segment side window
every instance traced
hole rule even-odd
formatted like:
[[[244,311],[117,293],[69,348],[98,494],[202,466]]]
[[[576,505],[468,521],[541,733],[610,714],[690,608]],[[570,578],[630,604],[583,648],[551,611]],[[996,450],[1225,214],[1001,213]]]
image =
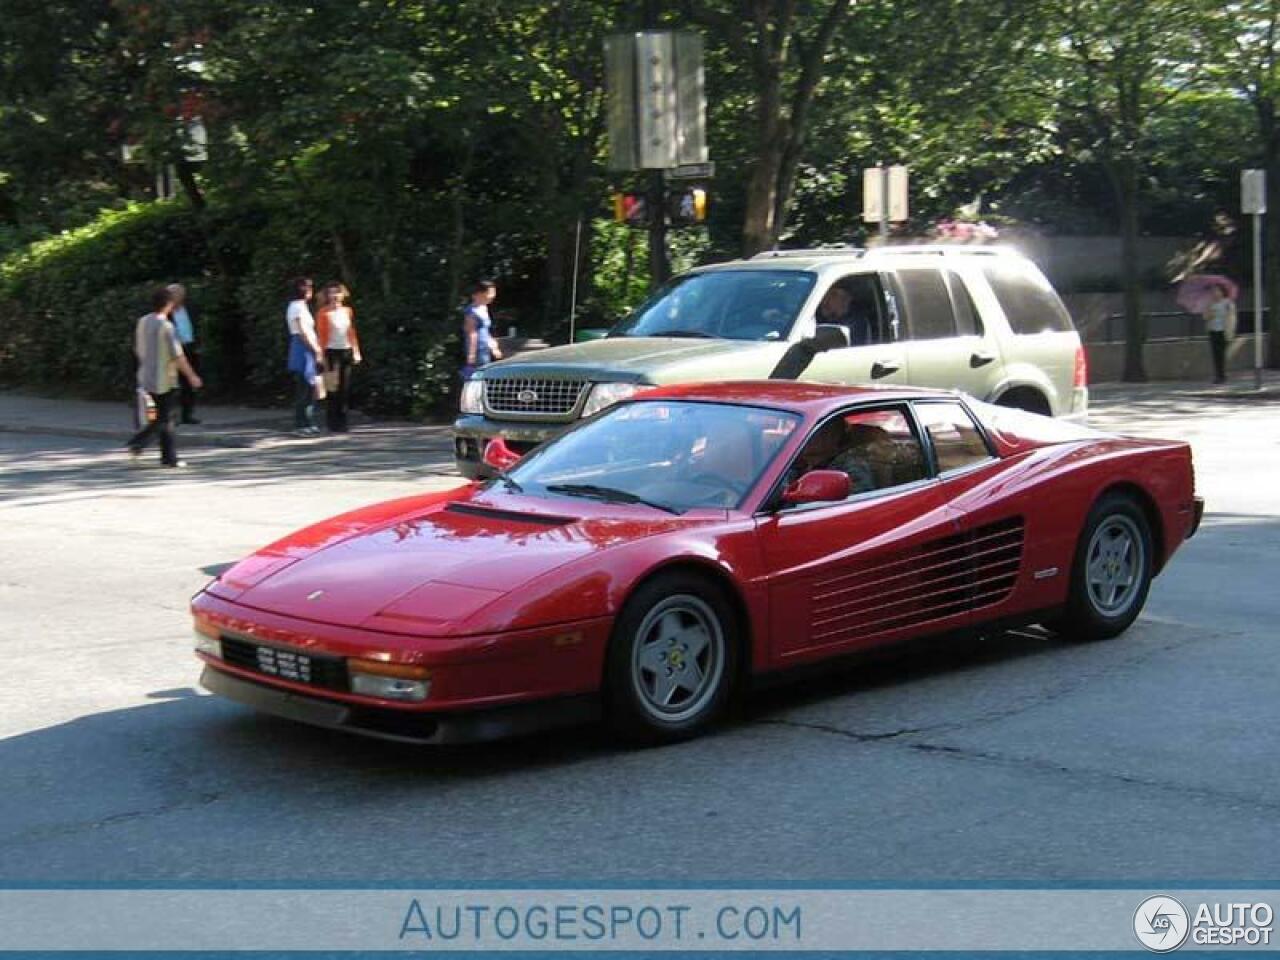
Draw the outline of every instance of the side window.
[[[955,315],[957,332],[962,336],[982,335],[984,331],[981,322],[966,285],[961,277],[949,269],[945,273],[948,289],[950,293]]]
[[[877,276],[869,273],[844,276],[831,286],[818,305],[817,323],[838,325],[846,328],[851,346],[861,346],[891,339],[882,315],[884,301]]]
[[[899,407],[851,412],[829,420],[814,432],[792,466],[788,483],[812,470],[821,469],[841,470],[850,476],[852,495],[898,486],[926,478],[927,470],[921,444],[904,410]]]
[[[945,473],[993,458],[982,435],[967,412],[960,404],[951,402],[925,402],[915,404],[916,414],[932,442],[937,460],[938,473]]]
[[[1070,331],[1074,329],[1070,316],[1048,281],[1033,264],[1014,259],[993,257],[984,259],[983,270],[1015,334],[1034,334],[1043,332]]]
[[[956,323],[952,308],[951,298],[941,272],[935,268],[903,269],[898,272],[898,280],[905,302],[906,321],[909,340],[926,340],[953,337],[956,332]]]

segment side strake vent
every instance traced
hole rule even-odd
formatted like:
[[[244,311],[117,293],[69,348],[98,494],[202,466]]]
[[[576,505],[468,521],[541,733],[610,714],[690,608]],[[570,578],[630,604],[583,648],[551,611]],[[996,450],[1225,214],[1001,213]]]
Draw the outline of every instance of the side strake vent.
[[[470,503],[455,503],[448,504],[445,508],[445,512],[551,527],[558,527],[576,522],[576,518],[570,517],[541,515],[507,510]]]
[[[1002,602],[1009,596],[1017,582],[1023,550],[1025,523],[1018,516],[927,544],[907,552],[885,557],[881,562],[816,582],[812,611],[812,641],[819,645],[910,627]]]

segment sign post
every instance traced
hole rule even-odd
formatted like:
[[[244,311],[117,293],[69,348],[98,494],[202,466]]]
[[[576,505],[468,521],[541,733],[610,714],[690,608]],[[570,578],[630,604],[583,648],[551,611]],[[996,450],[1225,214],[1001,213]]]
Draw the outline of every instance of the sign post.
[[[1262,272],[1262,217],[1266,212],[1266,180],[1265,169],[1247,169],[1242,171],[1241,180],[1242,213],[1252,214],[1253,224],[1254,345],[1254,359],[1255,389],[1262,390],[1262,341],[1264,325],[1262,302],[1263,277]]]
[[[863,168],[863,222],[879,223],[879,234],[882,241],[887,239],[890,221],[899,222],[909,219],[908,187],[908,167],[900,165]]]

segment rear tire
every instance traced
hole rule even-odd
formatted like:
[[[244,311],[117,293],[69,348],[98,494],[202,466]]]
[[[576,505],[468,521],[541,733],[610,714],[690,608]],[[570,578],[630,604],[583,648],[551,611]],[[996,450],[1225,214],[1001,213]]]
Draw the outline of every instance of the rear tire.
[[[1026,411],[1047,416],[1052,416],[1051,406],[1046,398],[1035,389],[1019,387],[1007,392],[996,401],[997,405]]]
[[[1141,612],[1148,594],[1154,568],[1153,540],[1146,514],[1131,496],[1112,492],[1099,499],[1088,515],[1074,556],[1068,602],[1061,616],[1049,625],[1068,640],[1086,642],[1114,637],[1128,628]]]
[[[606,661],[605,694],[610,723],[619,735],[634,742],[651,743],[673,742],[701,734],[720,717],[728,703],[737,669],[739,639],[733,607],[717,584],[696,574],[675,572],[658,576],[642,585],[628,600],[615,624]]]

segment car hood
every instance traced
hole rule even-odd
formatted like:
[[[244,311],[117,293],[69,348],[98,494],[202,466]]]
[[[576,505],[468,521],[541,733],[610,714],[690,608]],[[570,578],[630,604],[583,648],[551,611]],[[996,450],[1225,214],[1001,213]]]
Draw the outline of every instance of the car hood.
[[[708,377],[716,379],[765,378],[790,344],[785,342],[657,337],[610,337],[603,339],[541,350],[489,365],[483,371],[483,377],[563,377],[602,381],[643,382],[656,384]]]
[[[277,566],[233,599],[236,603],[272,613],[335,625],[439,636],[482,632],[490,628],[483,611],[532,581],[569,563],[624,541],[629,542],[699,521],[684,517],[580,516],[572,512],[573,501],[541,501],[483,494],[476,498],[463,498],[362,531]]]

